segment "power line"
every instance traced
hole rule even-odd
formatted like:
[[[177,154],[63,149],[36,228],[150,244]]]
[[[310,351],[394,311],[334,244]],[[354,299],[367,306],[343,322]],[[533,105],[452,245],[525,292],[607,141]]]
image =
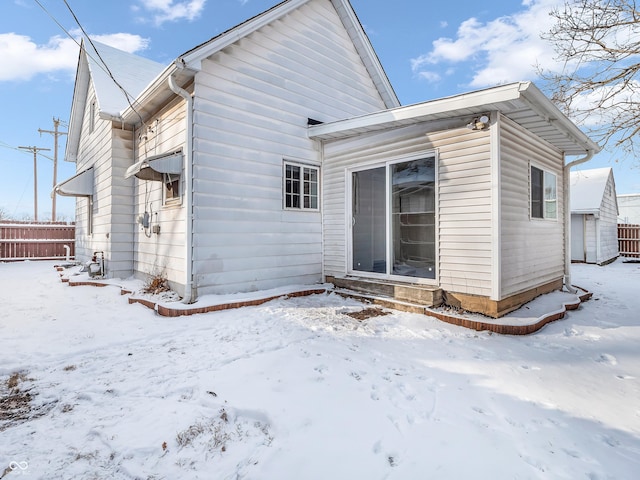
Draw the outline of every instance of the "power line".
[[[78,42],[64,26],[46,9],[39,0],[34,0],[41,8],[56,24],[61,30],[63,30],[66,35],[71,39],[79,46],[81,45]]]
[[[17,147],[13,146],[5,142],[0,140],[0,147],[18,151],[21,153],[27,153]],[[40,156],[48,159],[53,161],[54,159],[51,157],[47,155],[41,153]]]
[[[133,111],[137,114],[139,118],[141,123],[144,123],[141,115],[135,108],[132,103],[131,99],[135,100],[132,95],[130,95],[122,85],[118,82],[109,68],[109,67],[100,54],[98,50],[90,37],[84,29],[77,17],[75,13],[67,1],[68,0],[63,0],[69,11],[74,19],[76,23],[95,51],[98,57],[106,69],[106,72],[110,77],[116,85],[123,93],[129,105]]]
[[[142,117],[132,104],[131,99],[134,99],[133,95],[129,94],[126,90],[115,78],[104,59],[100,55],[95,45],[79,21],[71,7],[66,0],[63,0],[78,26],[87,40],[93,48],[100,61],[97,61],[89,51],[84,50],[87,55],[95,61],[99,68],[109,75],[112,80],[123,93],[129,105],[139,118],[141,123],[144,123]],[[82,45],[78,41],[47,9],[39,0],[34,0],[40,7],[69,38],[75,42],[78,47],[82,48]]]

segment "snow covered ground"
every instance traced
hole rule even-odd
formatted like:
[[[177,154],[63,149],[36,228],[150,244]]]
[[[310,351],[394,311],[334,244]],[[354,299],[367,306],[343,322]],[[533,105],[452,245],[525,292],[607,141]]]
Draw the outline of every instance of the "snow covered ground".
[[[273,301],[261,306],[180,318],[163,318],[141,305],[129,305],[116,287],[70,287],[60,282],[51,262],[0,263],[0,478],[69,479],[510,479],[634,479],[640,477],[640,265],[618,261],[605,267],[573,265],[573,282],[595,293],[592,300],[530,337],[513,337],[474,332],[419,315],[395,312],[360,322],[344,314],[364,309],[362,304],[332,294]]]

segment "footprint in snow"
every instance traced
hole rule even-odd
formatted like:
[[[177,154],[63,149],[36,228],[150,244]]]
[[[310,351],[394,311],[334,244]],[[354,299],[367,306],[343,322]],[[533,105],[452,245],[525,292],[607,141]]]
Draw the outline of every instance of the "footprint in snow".
[[[328,370],[328,366],[327,366],[323,364],[321,365],[319,365],[314,368],[314,371],[318,372],[319,374],[323,374]]]
[[[539,371],[540,369],[540,367],[531,366],[527,365],[521,365],[520,369],[526,370]]]
[[[617,438],[607,435],[603,435],[601,436],[600,437],[601,441],[607,445],[615,448],[620,446],[620,442]]]
[[[608,354],[604,353],[599,356],[596,360],[599,363],[604,363],[610,365],[617,365],[617,359],[615,356]]]

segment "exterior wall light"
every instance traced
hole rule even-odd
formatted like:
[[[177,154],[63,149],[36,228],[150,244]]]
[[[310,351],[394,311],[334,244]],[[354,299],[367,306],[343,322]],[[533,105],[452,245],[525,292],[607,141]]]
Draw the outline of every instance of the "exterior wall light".
[[[482,116],[474,118],[470,123],[466,125],[467,128],[471,130],[481,130],[485,129],[488,125],[489,121],[489,117],[486,115],[482,115]]]

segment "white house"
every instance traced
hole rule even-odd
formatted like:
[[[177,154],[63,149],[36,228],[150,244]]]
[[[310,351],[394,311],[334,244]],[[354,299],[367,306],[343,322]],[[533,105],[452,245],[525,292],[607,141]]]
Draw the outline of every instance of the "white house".
[[[617,225],[618,209],[614,177],[612,169],[608,167],[598,169],[571,171],[571,194],[570,198],[571,218],[571,261],[601,264],[609,263],[619,257]]]
[[[640,194],[621,194],[617,196],[618,210],[619,210],[618,219],[619,223],[640,225]]]
[[[189,51],[164,68],[98,44],[85,42],[81,51],[72,108],[66,159],[77,163],[79,175],[57,186],[57,192],[81,196],[77,204],[79,259],[104,251],[108,275],[165,276],[188,304],[202,295],[262,290],[292,284],[311,284],[327,280],[352,288],[389,293],[430,304],[443,301],[498,317],[541,293],[561,287],[567,273],[566,214],[568,171],[564,157],[576,155],[584,162],[599,149],[530,82],[521,82],[402,108],[348,0],[288,0]],[[123,89],[105,85],[92,50],[98,49]]]

